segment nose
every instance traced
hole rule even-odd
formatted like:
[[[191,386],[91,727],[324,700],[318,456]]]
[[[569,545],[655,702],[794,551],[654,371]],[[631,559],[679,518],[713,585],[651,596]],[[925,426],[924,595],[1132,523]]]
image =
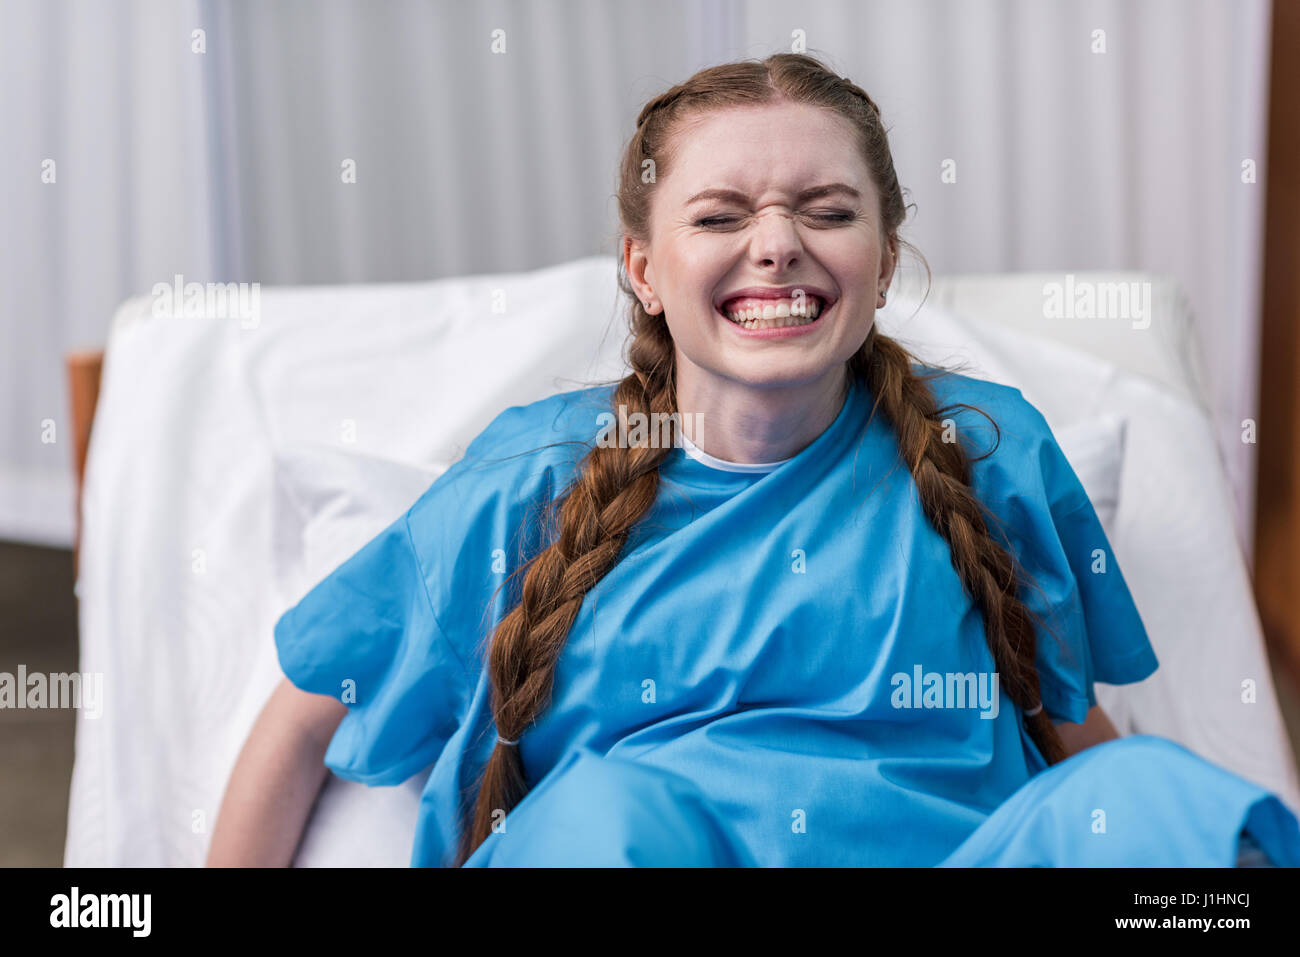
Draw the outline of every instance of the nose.
[[[802,245],[793,215],[783,210],[769,209],[759,215],[757,224],[752,233],[751,252],[758,264],[767,267],[774,267],[776,272],[783,272],[797,264],[799,256],[802,252]]]

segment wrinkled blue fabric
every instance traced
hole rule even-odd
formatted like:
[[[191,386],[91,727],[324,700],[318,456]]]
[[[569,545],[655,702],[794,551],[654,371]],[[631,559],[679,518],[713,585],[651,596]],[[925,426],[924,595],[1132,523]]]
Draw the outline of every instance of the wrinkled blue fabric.
[[[937,865],[952,855],[1046,767],[1017,706],[1002,692],[962,699],[957,691],[994,688],[982,617],[956,575],[947,543],[925,518],[891,428],[856,383],[832,425],[800,453],[767,473],[724,472],[671,448],[661,469],[657,501],[633,530],[618,563],[585,597],[558,662],[550,704],[523,733],[519,746],[531,791],[469,863],[670,862],[759,865]],[[520,598],[523,561],[549,543],[541,510],[567,483],[608,422],[613,386],[564,393],[502,412],[409,510],[284,614],[274,632],[282,669],[297,687],[349,703],[324,760],[336,775],[373,785],[396,784],[426,770],[411,865],[447,865],[495,738],[483,650],[497,623]],[[1093,684],[1139,682],[1157,669],[1156,657],[1096,513],[1041,414],[1015,389],[956,374],[930,381],[955,435],[973,456],[972,483],[991,528],[1033,579],[1020,595],[1040,622],[1036,655],[1045,711],[1057,721],[1082,722],[1096,700]],[[583,780],[605,799],[583,801]]]
[[[1139,735],[1106,742],[1086,749],[1037,775],[1005,802],[941,865],[949,867],[978,866],[1044,867],[1235,867],[1241,833],[1249,834],[1275,867],[1300,867],[1300,828],[1294,815],[1273,794],[1157,735]]]
[[[728,867],[755,866],[743,846],[733,841],[700,790],[683,776],[629,759],[600,755],[584,747],[568,752],[469,858],[465,867],[567,866],[572,867]]]

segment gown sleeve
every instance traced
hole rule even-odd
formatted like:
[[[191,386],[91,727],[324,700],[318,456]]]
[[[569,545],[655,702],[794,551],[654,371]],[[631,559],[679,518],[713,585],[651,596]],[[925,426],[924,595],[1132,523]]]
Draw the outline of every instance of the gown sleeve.
[[[421,563],[411,535],[408,511],[319,583],[276,622],[274,635],[281,668],[292,683],[304,691],[340,698],[349,708],[327,748],[324,763],[338,776],[370,785],[397,785],[435,761],[458,726],[472,691],[463,661],[443,631],[431,603]]]
[[[1003,541],[1009,543],[1030,580],[1019,593],[1037,619],[1036,657],[1044,709],[1055,722],[1082,723],[1096,702],[1094,683],[1125,684],[1143,680],[1156,670],[1159,665],[1139,612],[1095,509],[1041,413],[1014,390],[1017,407],[1001,420],[1006,447],[995,453],[983,479],[981,496],[1000,520]]]

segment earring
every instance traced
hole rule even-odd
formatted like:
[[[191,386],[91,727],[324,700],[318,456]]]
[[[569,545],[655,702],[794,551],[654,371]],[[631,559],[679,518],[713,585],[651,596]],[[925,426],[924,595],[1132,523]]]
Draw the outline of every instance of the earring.
[[[880,291],[880,297],[881,305],[884,305],[886,302],[886,294],[884,290]]]
[[[643,304],[646,311],[649,312],[651,305],[651,300],[647,300],[643,302]]]

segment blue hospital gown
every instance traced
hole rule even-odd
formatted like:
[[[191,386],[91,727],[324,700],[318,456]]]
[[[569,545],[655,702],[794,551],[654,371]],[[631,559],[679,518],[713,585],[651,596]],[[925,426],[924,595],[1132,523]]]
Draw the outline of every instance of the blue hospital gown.
[[[559,661],[550,705],[522,735],[520,748],[531,791],[468,861],[470,865],[586,864],[816,866],[918,866],[1032,862],[1007,850],[1006,833],[986,848],[988,834],[1017,827],[994,813],[1030,792],[1040,830],[1064,829],[1048,863],[1068,864],[1093,835],[1093,804],[1075,809],[1069,771],[1090,752],[1048,770],[1017,707],[994,688],[982,617],[953,569],[948,545],[925,518],[890,427],[856,382],[832,425],[800,453],[767,472],[724,471],[673,448],[662,468],[659,498],[632,533],[620,562],[586,595]],[[334,774],[371,785],[395,785],[426,769],[411,866],[445,866],[454,856],[461,817],[496,738],[481,644],[518,598],[521,576],[509,576],[544,544],[541,509],[565,487],[602,428],[613,386],[564,393],[502,412],[412,507],[283,615],[274,632],[282,669],[296,686],[320,694],[356,693],[324,756]],[[1137,683],[1157,670],[1156,657],[1094,508],[1040,413],[1013,388],[951,373],[930,381],[942,406],[968,402],[995,419],[1002,438],[979,412],[959,406],[946,411],[968,451],[993,453],[972,464],[974,491],[992,512],[991,526],[1036,582],[1021,597],[1056,636],[1039,633],[1037,657],[1045,709],[1054,720],[1081,723],[1095,700],[1093,683]],[[1181,784],[1234,785],[1213,812],[1238,811],[1241,821],[1187,823],[1184,829],[1213,828],[1225,855],[1262,804],[1281,822],[1260,841],[1277,856],[1296,849],[1295,819],[1268,793],[1186,752]],[[1100,746],[1131,778],[1162,780],[1135,738]],[[1153,800],[1149,791],[1104,803],[1121,830]],[[1176,839],[1189,809],[1176,808],[1167,825]]]

